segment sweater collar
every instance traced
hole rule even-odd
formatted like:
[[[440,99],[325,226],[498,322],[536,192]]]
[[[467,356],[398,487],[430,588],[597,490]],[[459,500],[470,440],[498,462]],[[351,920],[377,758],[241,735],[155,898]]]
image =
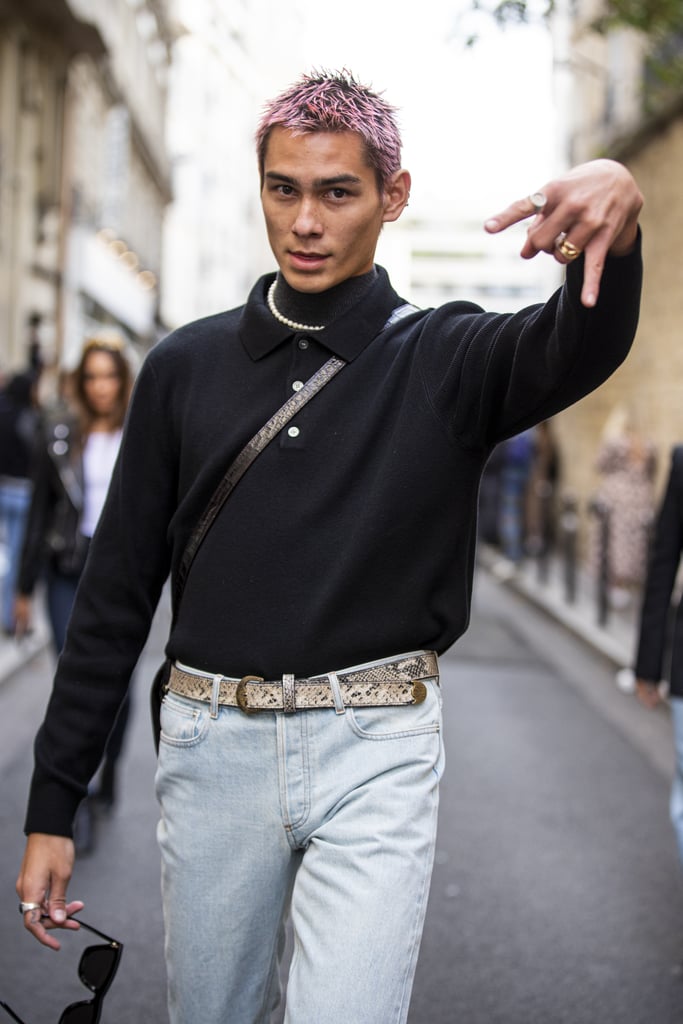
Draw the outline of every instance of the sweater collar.
[[[377,277],[372,285],[356,304],[325,328],[310,335],[333,354],[349,362],[358,356],[381,330],[393,309],[402,302],[392,287],[387,274],[383,268],[377,267]],[[288,327],[275,320],[268,307],[266,298],[267,292],[276,275],[272,273],[260,278],[254,286],[243,309],[239,324],[239,336],[247,352],[254,361],[268,355],[295,333],[306,336],[305,332],[294,332]]]

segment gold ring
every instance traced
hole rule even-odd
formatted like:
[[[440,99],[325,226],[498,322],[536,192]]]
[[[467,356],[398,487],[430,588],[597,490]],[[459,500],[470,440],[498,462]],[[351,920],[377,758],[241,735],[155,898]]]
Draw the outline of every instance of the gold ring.
[[[539,214],[547,203],[547,197],[542,191],[538,191],[529,195],[528,199],[531,203],[535,214]]]
[[[567,260],[572,261],[576,259],[580,255],[582,251],[577,247],[567,240],[566,235],[560,235],[557,239],[555,245],[558,252]]]

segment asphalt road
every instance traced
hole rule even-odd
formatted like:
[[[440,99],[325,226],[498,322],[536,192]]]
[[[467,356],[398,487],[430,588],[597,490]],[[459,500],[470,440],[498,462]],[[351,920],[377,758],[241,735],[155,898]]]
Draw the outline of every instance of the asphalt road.
[[[668,783],[672,760],[668,717],[664,711],[650,715],[615,689],[611,667],[522,600],[482,576],[477,581],[471,630],[442,662],[447,766],[442,791],[439,843],[429,908],[409,1024],[681,1024],[683,1020],[683,887],[667,815]],[[105,1002],[101,1024],[166,1024],[151,733],[147,705],[147,682],[160,659],[165,610],[141,661],[119,805],[112,818],[99,822],[96,852],[78,861],[71,893],[87,902],[83,918],[125,944],[120,972]],[[0,994],[28,1024],[56,1021],[66,1003],[88,995],[77,980],[78,957],[89,939],[69,935],[59,955],[39,949],[20,925],[13,885],[22,849],[21,823],[31,764],[31,742],[49,692],[50,658],[45,653],[0,687],[0,888],[7,912],[0,917]]]

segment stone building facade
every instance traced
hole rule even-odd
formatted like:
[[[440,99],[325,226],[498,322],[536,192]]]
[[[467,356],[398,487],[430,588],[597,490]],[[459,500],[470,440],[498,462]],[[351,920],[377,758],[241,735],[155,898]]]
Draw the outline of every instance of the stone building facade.
[[[596,392],[554,420],[562,458],[562,491],[577,497],[584,539],[588,532],[589,505],[598,483],[594,462],[606,422],[617,406],[628,411],[641,436],[654,442],[658,453],[656,492],[659,496],[667,473],[671,445],[683,441],[683,348],[679,340],[683,315],[683,262],[680,245],[683,229],[683,193],[679,185],[683,171],[683,96],[674,97],[655,113],[648,110],[645,93],[646,73],[645,69],[646,39],[630,30],[620,30],[603,37],[589,28],[598,8],[597,0],[581,0],[573,5],[572,34],[569,47],[573,82],[572,115],[567,156],[572,164],[603,155],[622,161],[632,171],[646,199],[641,218],[645,270],[644,289],[639,328],[632,353],[611,379]]]
[[[67,368],[77,362],[84,336],[104,325],[116,327],[142,350],[158,337],[158,290],[164,210],[171,197],[170,176],[164,138],[167,78],[174,32],[165,1],[153,0],[0,0],[0,370],[7,372],[24,364],[30,323],[35,327],[47,365]]]

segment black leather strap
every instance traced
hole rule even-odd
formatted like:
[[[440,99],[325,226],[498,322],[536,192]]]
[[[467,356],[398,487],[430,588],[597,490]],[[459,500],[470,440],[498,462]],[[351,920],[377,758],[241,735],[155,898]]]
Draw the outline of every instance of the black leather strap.
[[[199,548],[220,510],[237,483],[256,458],[294,415],[304,406],[346,365],[345,361],[333,356],[314,374],[298,392],[291,396],[247,444],[232,463],[218,486],[191,536],[183,553],[173,590],[173,617],[175,621],[190,568]],[[404,303],[393,310],[382,330],[386,329],[404,317],[418,311],[418,308],[409,303]]]

